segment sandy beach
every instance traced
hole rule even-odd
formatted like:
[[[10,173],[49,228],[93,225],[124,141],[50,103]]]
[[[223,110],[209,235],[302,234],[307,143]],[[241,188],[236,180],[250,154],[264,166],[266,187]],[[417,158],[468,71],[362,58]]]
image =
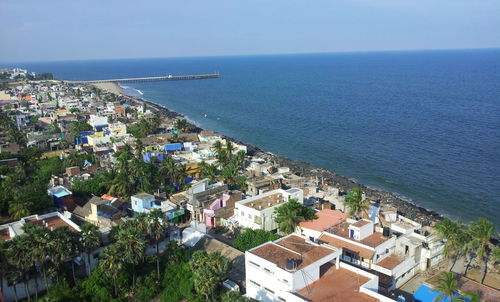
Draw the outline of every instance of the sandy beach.
[[[111,82],[109,83],[99,83],[93,84],[94,86],[98,88],[109,92],[114,94],[121,95],[125,95],[123,91],[119,85],[115,83],[111,83]]]

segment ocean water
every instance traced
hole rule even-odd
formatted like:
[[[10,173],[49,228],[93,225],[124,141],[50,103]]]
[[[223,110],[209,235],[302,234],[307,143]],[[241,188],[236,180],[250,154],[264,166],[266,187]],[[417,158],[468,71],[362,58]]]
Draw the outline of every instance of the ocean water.
[[[467,221],[483,215],[500,226],[500,126],[500,50],[463,50],[457,51],[382,52],[321,54],[118,60],[29,63],[9,64],[40,72],[53,72],[58,79],[81,80],[166,75],[196,74],[219,72],[221,79],[206,80],[124,84],[128,92],[160,104],[183,114],[199,125],[260,147],[264,150],[333,170],[367,185],[397,193],[424,207]]]

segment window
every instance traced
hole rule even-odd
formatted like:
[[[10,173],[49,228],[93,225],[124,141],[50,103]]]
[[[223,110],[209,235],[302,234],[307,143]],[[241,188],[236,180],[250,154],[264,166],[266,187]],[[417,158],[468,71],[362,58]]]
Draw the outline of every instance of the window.
[[[278,299],[279,301],[286,302],[286,300],[284,298],[280,297],[278,297]]]
[[[405,254],[408,254],[409,252],[409,247],[407,244],[405,247]]]
[[[273,295],[274,295],[275,292],[265,287],[264,286],[265,291]]]
[[[249,261],[250,264],[256,267],[260,268],[260,265],[251,261]]]
[[[248,214],[248,219],[252,219],[252,215],[250,214]]]
[[[260,284],[252,280],[250,280],[250,284],[251,282],[254,286],[259,287],[260,287]]]
[[[290,284],[289,283],[287,279],[282,279],[282,282],[286,284]]]
[[[241,211],[240,216],[244,217],[244,211]]]
[[[264,271],[269,274],[273,274],[273,272],[267,268],[264,268]]]

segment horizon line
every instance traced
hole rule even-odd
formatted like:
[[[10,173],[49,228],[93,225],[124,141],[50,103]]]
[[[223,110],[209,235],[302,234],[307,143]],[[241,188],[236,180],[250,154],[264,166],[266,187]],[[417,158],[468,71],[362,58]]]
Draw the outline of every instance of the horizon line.
[[[156,59],[177,59],[200,58],[208,58],[239,57],[248,56],[246,57],[257,56],[271,56],[294,55],[312,55],[335,54],[364,53],[373,53],[406,52],[419,52],[442,51],[456,51],[479,50],[500,50],[500,47],[488,47],[484,48],[445,48],[425,49],[421,49],[377,50],[361,50],[339,51],[311,52],[301,52],[279,53],[246,54],[199,55],[187,56],[174,56],[158,57],[154,56],[150,57],[132,57],[110,58],[99,58],[77,59],[51,60],[41,60],[19,61],[0,61],[0,65],[9,64],[43,63],[73,62],[92,61],[101,61],[124,60],[133,60]]]

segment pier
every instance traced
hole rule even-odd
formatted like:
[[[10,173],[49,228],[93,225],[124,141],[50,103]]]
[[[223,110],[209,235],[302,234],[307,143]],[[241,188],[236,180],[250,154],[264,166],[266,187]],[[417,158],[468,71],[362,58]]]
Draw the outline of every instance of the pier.
[[[78,83],[86,83],[90,84],[103,83],[112,83],[143,82],[166,81],[189,80],[210,79],[219,78],[219,73],[215,74],[210,74],[190,75],[172,76],[174,75],[163,76],[149,77],[131,78],[111,79],[101,80],[81,81],[76,82]]]

